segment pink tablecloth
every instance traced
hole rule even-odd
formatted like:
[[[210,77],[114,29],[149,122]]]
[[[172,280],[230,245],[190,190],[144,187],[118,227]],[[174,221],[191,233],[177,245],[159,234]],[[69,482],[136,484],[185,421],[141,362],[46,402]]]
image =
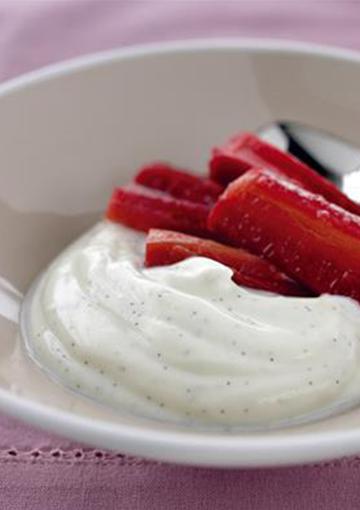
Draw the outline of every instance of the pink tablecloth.
[[[113,509],[135,510],[202,509],[286,510],[307,509],[360,509],[360,459],[337,461],[326,465],[266,470],[236,470],[226,471],[179,467],[144,461],[82,447],[67,440],[44,434],[0,415],[0,510]],[[127,44],[192,37],[227,36],[255,36],[300,39],[341,45],[360,49],[360,3],[356,0],[249,0],[245,1],[209,0],[92,0],[0,0],[0,81],[48,63],[85,53]]]

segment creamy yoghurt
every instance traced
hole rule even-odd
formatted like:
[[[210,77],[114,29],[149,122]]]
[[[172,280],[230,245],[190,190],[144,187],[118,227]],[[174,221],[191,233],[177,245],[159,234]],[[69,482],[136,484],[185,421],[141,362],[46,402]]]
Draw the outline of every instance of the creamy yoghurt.
[[[174,265],[147,269],[143,267],[144,235],[110,222],[101,222],[61,254],[45,272],[35,290],[29,315],[30,337],[29,348],[33,357],[54,376],[75,390],[116,408],[159,419],[229,425],[266,426],[329,410],[343,403],[360,399],[360,307],[348,298],[326,295],[315,298],[289,298],[239,287],[231,281],[232,270],[219,263],[202,257],[188,259]]]

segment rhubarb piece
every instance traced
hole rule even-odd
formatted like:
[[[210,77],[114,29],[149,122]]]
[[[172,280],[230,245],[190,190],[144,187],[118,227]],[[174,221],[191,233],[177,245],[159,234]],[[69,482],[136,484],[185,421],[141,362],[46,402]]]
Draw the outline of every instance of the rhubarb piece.
[[[300,183],[305,189],[322,196],[327,200],[355,214],[360,214],[360,205],[353,201],[343,193],[331,182],[302,162],[293,156],[280,150],[274,146],[262,140],[256,136],[250,133],[245,133],[231,139],[230,142],[222,147],[213,149],[213,153],[210,162],[210,175],[212,179],[225,185],[243,174],[251,168],[256,167],[264,167],[279,172],[292,179]]]
[[[184,170],[177,169],[165,163],[158,162],[148,165],[142,168],[136,176],[135,180],[137,183],[147,187],[163,191],[168,193],[175,198],[185,199],[190,201],[207,205],[212,205],[223,191],[223,187],[212,180],[194,175]]]
[[[316,195],[303,189],[279,174],[266,169],[253,169],[230,184],[211,211],[208,221],[209,228],[221,235],[229,242],[252,252],[269,260],[286,273],[317,293],[327,293],[345,295],[360,301],[360,218]]]
[[[238,284],[271,292],[287,295],[302,296],[309,295],[308,291],[296,282],[288,277],[274,266],[268,262],[243,250],[230,247],[208,239],[204,239],[166,230],[151,229],[148,235],[146,243],[146,255],[145,262],[147,267],[172,264],[193,256],[201,256],[211,258],[229,267],[234,270],[233,280]]]
[[[115,189],[109,203],[106,216],[111,221],[118,222],[135,229],[143,231],[147,231],[151,228],[159,228],[172,229],[194,234],[204,236],[208,233],[206,225],[207,218],[209,211],[209,206],[188,201],[174,198],[167,194],[160,191],[156,191],[136,184],[129,184],[129,185]]]

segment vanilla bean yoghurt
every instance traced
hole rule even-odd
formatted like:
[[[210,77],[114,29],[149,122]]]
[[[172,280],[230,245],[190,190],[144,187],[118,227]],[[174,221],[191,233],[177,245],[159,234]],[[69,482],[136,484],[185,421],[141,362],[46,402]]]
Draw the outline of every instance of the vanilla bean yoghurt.
[[[170,266],[143,268],[144,235],[116,224],[104,221],[98,224],[59,256],[44,273],[34,291],[29,317],[30,337],[28,348],[38,363],[70,388],[108,405],[158,419],[229,425],[266,426],[295,419],[330,408],[360,397],[360,307],[353,301],[344,297],[325,295],[315,298],[290,298],[239,287],[231,280],[232,270],[219,263],[203,257],[191,258]]]

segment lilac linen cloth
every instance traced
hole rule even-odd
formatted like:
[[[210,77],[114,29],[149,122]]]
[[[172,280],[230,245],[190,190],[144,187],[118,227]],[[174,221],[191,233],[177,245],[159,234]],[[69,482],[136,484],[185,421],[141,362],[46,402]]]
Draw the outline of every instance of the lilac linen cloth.
[[[114,509],[131,510],[168,510],[172,509],[217,510],[241,509],[245,510],[360,509],[360,457],[313,466],[275,469],[243,470],[216,470],[174,466],[126,457],[118,453],[98,451],[36,430],[0,415],[0,510]],[[356,0],[261,0],[235,1],[177,0],[97,0],[22,0],[0,1],[0,81],[49,63],[86,53],[129,44],[194,37],[245,36],[288,38],[335,44],[360,49],[360,3]]]

